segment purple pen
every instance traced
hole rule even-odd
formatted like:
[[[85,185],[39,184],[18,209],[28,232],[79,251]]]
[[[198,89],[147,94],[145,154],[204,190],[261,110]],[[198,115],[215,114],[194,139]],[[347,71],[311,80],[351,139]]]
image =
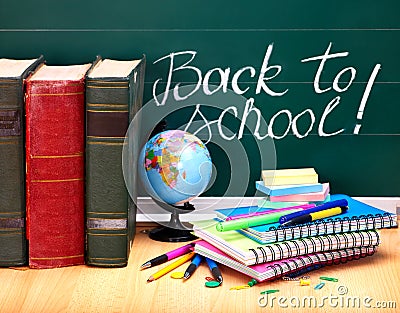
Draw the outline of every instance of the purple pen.
[[[152,259],[148,261],[141,266],[141,269],[149,268],[150,267],[164,263],[172,259],[176,258],[185,254],[192,251],[195,243],[191,243],[171,251]]]
[[[269,211],[255,212],[246,214],[242,214],[233,216],[228,216],[225,220],[227,221],[250,217],[262,215],[279,212],[291,210],[295,209],[299,209],[299,211],[315,207],[317,205],[313,204],[304,204],[302,205],[294,206],[290,207],[275,209],[267,210]]]

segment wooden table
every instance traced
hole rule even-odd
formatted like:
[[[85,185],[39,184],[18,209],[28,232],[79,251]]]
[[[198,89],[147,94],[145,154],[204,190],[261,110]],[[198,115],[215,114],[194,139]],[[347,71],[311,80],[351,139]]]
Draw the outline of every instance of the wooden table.
[[[298,282],[278,281],[259,284],[251,288],[242,290],[229,290],[234,286],[246,284],[249,278],[226,267],[221,267],[225,282],[219,288],[208,288],[204,286],[206,276],[210,276],[209,269],[203,263],[188,281],[175,280],[166,275],[153,283],[146,283],[147,278],[158,269],[156,268],[139,271],[140,265],[149,259],[170,250],[182,244],[156,242],[149,239],[143,231],[146,227],[140,226],[137,231],[128,268],[109,269],[80,266],[46,270],[32,270],[0,269],[0,313],[27,312],[53,313],[58,312],[177,312],[185,313],[196,312],[284,312],[320,311],[329,312],[395,312],[400,310],[400,229],[386,229],[381,231],[381,246],[374,256],[337,266],[329,266],[310,273],[312,284],[307,287],[301,287]],[[339,283],[329,282],[320,290],[314,290],[313,286],[317,284],[321,275],[339,278]],[[260,291],[279,288],[280,292],[260,299]],[[383,305],[398,308],[373,309],[365,306]],[[314,304],[319,305],[324,302],[323,308],[314,308]],[[339,292],[347,291],[345,295],[339,297]],[[357,305],[360,298],[360,308],[352,308]],[[184,271],[186,264],[179,268]]]

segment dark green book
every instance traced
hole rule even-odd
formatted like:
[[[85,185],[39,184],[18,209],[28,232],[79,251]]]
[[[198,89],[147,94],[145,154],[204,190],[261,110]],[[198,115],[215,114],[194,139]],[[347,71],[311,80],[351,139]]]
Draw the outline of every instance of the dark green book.
[[[125,137],[130,122],[142,105],[144,81],[145,57],[139,60],[121,61],[99,58],[94,66],[88,73],[86,80],[86,260],[88,265],[107,267],[122,267],[127,265],[131,247],[135,232],[136,214],[136,199],[132,199],[125,184],[122,167],[122,154]]]
[[[24,141],[24,80],[43,60],[42,56],[36,59],[22,60],[0,59],[0,266],[18,266],[27,264],[27,247],[25,227],[25,164]]]

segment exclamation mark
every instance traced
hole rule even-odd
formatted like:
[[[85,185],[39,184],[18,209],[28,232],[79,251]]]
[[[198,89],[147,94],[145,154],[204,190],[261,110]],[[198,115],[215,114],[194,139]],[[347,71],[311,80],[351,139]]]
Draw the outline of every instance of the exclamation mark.
[[[364,112],[367,101],[376,77],[381,67],[381,64],[376,64],[372,72],[365,89],[358,111],[357,116],[357,118],[359,121],[358,125],[357,123],[354,129],[353,134],[359,134],[359,131],[362,125],[360,123],[363,117]]]

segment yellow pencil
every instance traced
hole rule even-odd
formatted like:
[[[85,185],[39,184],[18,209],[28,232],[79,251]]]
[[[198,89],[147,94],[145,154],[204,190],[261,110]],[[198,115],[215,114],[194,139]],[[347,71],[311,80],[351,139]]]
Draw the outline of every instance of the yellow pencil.
[[[191,252],[187,254],[180,258],[176,261],[165,267],[159,271],[152,275],[148,278],[147,282],[151,282],[159,278],[173,270],[191,259],[194,255],[195,253],[193,252]]]

